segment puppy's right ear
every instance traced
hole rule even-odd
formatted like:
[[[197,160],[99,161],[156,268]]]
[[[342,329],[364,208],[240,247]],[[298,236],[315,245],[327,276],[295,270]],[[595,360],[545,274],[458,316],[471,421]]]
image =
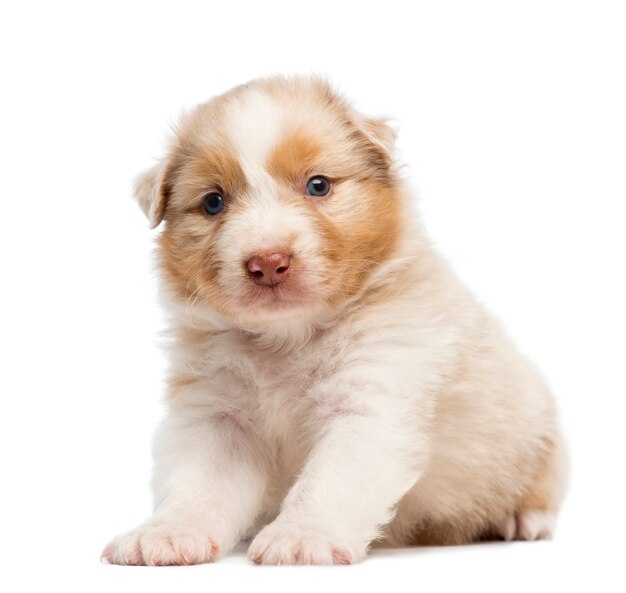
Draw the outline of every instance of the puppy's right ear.
[[[383,149],[389,159],[393,161],[395,149],[395,143],[397,136],[397,130],[389,125],[389,120],[386,118],[365,118],[362,124],[365,132],[371,141]]]
[[[170,190],[168,179],[171,170],[167,163],[166,159],[139,175],[135,181],[134,190],[134,195],[140,207],[149,220],[150,226],[153,229],[157,227],[163,219]]]

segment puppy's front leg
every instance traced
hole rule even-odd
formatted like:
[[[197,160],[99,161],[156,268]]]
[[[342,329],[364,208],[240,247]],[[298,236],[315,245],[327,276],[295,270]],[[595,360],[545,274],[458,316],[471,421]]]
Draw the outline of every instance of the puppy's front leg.
[[[345,564],[362,560],[369,544],[379,533],[380,527],[391,520],[394,506],[419,477],[426,453],[424,440],[419,438],[419,424],[414,404],[384,383],[376,380],[376,373],[372,368],[357,370],[343,376],[344,381],[332,381],[310,394],[317,412],[308,422],[314,432],[312,449],[295,483],[284,500],[279,516],[261,531],[250,545],[249,556],[256,564]]]
[[[155,441],[155,460],[154,479],[155,511],[153,516],[140,527],[113,540],[103,551],[103,558],[110,563],[140,565],[169,565],[211,562],[220,551],[225,552],[236,544],[255,519],[265,484],[264,474],[256,462],[253,443],[243,424],[232,413],[211,411],[202,412],[196,407],[178,407],[164,422]]]

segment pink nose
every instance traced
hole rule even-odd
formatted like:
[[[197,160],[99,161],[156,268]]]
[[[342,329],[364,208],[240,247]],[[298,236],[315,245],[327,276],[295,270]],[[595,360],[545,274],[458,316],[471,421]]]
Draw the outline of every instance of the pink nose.
[[[280,283],[285,277],[288,271],[292,255],[279,252],[266,255],[255,255],[249,259],[246,265],[252,279],[256,284],[273,286]]]

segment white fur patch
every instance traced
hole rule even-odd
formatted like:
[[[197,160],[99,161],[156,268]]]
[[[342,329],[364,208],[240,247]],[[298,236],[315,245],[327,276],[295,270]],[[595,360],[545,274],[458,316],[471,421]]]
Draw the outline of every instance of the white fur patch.
[[[282,136],[286,121],[285,109],[264,92],[254,89],[233,101],[227,115],[227,129],[236,155],[250,186],[260,189],[264,188],[270,178],[264,168],[268,157]]]
[[[298,212],[278,201],[278,188],[276,183],[265,169],[266,163],[272,151],[281,139],[286,117],[284,109],[265,93],[258,90],[252,90],[231,103],[227,118],[228,122],[227,127],[236,157],[245,174],[249,189],[249,205],[246,210],[233,220],[223,239],[228,244],[238,246],[236,257],[249,256],[259,250],[275,247],[286,248],[297,234],[307,230],[310,225],[300,219]]]

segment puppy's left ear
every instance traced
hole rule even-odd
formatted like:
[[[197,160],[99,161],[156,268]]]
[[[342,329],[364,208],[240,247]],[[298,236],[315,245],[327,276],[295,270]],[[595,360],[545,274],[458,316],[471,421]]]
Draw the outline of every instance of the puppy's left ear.
[[[157,227],[163,219],[170,190],[168,179],[170,175],[170,168],[166,159],[146,171],[140,174],[136,179],[134,187],[134,195],[140,207],[149,220],[150,226],[153,229]]]
[[[372,142],[381,147],[392,162],[394,158],[395,148],[395,143],[397,136],[397,131],[389,125],[387,118],[365,118],[362,122],[362,126],[364,131]]]

